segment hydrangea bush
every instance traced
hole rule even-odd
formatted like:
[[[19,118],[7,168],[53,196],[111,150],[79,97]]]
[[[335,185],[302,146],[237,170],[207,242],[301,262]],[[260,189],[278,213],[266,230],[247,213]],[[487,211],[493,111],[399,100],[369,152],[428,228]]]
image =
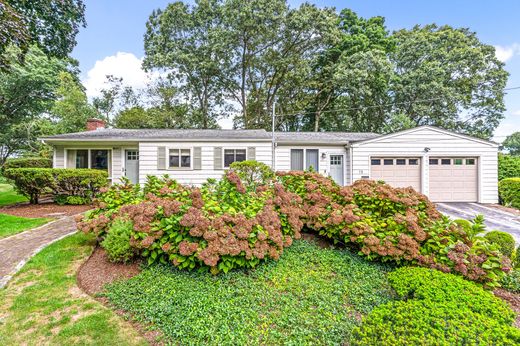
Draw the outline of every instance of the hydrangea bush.
[[[410,188],[393,188],[381,182],[362,180],[346,187],[340,187],[331,179],[314,172],[279,172],[275,175],[264,174],[263,182],[256,179],[242,180],[241,176],[251,176],[252,164],[230,169],[220,181],[210,180],[200,188],[184,186],[167,177],[149,177],[142,190],[126,182],[106,189],[96,202],[99,207],[78,223],[81,230],[94,233],[102,238],[114,220],[122,219],[134,225],[130,242],[132,248],[151,263],[155,261],[169,262],[181,268],[207,270],[216,273],[240,267],[253,267],[265,259],[278,259],[283,252],[304,230],[316,232],[337,242],[353,244],[358,247],[360,253],[368,259],[413,264],[461,274],[472,280],[492,286],[510,266],[509,260],[500,254],[497,248],[476,234],[469,234],[460,226],[443,217],[426,197]],[[249,174],[244,174],[243,167],[247,168]]]

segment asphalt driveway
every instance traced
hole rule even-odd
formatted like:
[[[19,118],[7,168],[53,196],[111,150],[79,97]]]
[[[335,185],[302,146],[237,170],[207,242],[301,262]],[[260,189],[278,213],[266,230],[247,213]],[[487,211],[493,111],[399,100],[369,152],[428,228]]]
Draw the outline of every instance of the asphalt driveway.
[[[520,244],[520,216],[491,206],[488,206],[475,203],[466,203],[459,202],[455,203],[437,203],[438,210],[449,217],[454,218],[471,220],[478,214],[484,214],[485,222],[489,230],[499,230],[510,233],[514,237],[517,244]]]

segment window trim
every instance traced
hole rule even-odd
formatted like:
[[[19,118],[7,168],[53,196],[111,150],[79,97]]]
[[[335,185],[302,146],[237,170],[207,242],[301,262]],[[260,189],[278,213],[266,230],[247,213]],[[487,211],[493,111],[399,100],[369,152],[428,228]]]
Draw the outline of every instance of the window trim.
[[[167,153],[167,158],[166,156],[167,162],[167,166],[166,170],[178,171],[182,171],[193,170],[193,149],[192,147],[172,146],[170,147],[166,147]],[[170,150],[179,150],[179,155],[181,155],[181,150],[189,150],[190,152],[190,167],[171,167],[170,164]],[[180,156],[179,158],[179,165],[180,163]]]
[[[245,152],[245,158],[244,162],[248,160],[248,154],[247,147],[238,147],[234,148],[228,147],[223,147],[222,150],[222,165],[223,169],[229,169],[230,167],[231,166],[226,166],[225,161],[225,150],[234,150],[235,152],[234,156],[236,160],[236,150],[244,150]],[[236,161],[233,161],[233,163],[236,162],[238,162]],[[242,161],[238,161],[239,162],[243,162]]]

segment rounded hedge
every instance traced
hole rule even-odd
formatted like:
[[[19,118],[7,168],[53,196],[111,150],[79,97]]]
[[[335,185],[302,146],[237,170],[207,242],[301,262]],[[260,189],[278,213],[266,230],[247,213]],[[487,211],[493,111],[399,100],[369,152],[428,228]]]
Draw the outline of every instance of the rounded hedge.
[[[500,252],[511,259],[515,248],[515,241],[512,235],[508,233],[500,231],[490,231],[484,236],[490,243],[498,245]]]
[[[511,178],[520,177],[520,156],[516,156],[503,154],[498,154],[498,177],[499,181],[507,178]]]
[[[520,177],[515,178],[507,178],[500,181],[498,185],[499,191],[499,195],[501,200],[504,205],[509,206],[520,209]]]
[[[365,317],[360,327],[354,329],[351,344],[356,345],[451,345],[455,344],[514,345],[520,343],[520,330],[510,326],[515,315],[508,305],[476,284],[456,276],[425,268],[411,267],[402,267],[388,274],[389,282],[402,300],[380,305]]]
[[[52,163],[53,165],[52,159],[48,158],[40,157],[22,157],[18,158],[8,158],[4,164],[3,169],[20,168],[52,168]]]

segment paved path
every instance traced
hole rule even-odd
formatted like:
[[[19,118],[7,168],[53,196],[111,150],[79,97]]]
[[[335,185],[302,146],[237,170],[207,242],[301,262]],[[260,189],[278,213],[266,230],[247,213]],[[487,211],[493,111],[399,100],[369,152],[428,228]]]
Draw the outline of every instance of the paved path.
[[[520,216],[508,212],[500,209],[475,203],[437,203],[438,210],[444,214],[452,218],[460,218],[470,220],[474,218],[478,214],[484,214],[485,222],[489,230],[499,230],[510,233],[514,237],[517,244],[520,244]]]
[[[0,239],[0,288],[6,285],[10,279],[25,263],[29,259],[47,245],[76,231],[76,225],[73,217],[67,216],[40,227],[17,234],[6,238]]]

